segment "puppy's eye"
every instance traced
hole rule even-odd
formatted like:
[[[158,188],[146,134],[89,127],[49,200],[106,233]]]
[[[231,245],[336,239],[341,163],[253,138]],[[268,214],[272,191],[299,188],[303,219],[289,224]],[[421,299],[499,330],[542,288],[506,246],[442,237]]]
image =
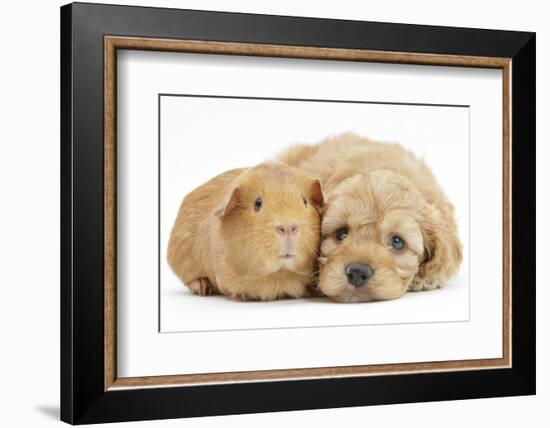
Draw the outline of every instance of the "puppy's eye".
[[[393,235],[390,240],[390,244],[394,250],[400,251],[403,250],[405,246],[405,242],[401,237],[397,235]]]
[[[308,205],[306,198],[302,196],[302,200],[304,204],[305,207],[309,206]]]
[[[346,239],[348,237],[349,231],[348,227],[340,227],[336,232],[336,238],[338,241],[342,241]]]
[[[259,196],[255,201],[254,206],[254,210],[257,212],[261,209],[262,205],[262,200]]]

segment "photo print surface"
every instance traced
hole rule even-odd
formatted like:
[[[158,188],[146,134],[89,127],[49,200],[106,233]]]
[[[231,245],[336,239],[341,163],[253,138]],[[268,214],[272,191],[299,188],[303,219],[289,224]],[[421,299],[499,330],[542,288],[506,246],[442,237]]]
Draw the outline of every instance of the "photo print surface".
[[[158,95],[159,211],[159,332],[190,332],[340,326],[468,321],[470,316],[469,251],[469,152],[470,114],[468,105],[393,103],[346,100],[217,96],[194,94],[162,93]],[[290,286],[290,296],[262,291],[247,297],[236,292],[209,288],[212,284],[196,282],[187,287],[178,273],[177,258],[169,265],[170,238],[183,198],[215,177],[234,169],[248,168],[276,160],[284,160],[306,169],[311,178],[321,178],[324,204],[321,214],[336,216],[337,227],[325,227],[320,234],[322,252],[332,253],[334,247],[344,243],[352,248],[353,233],[381,235],[387,247],[359,248],[338,264],[328,257],[333,277],[342,271],[342,278],[322,278],[326,287],[319,290],[317,276],[319,266],[310,266],[311,283],[303,293]],[[420,284],[415,287],[434,290],[402,293],[401,284],[411,282],[410,273],[416,270],[431,228],[448,227],[437,223],[427,224],[424,218],[413,221],[423,208],[414,201],[421,196],[402,190],[408,183],[395,182],[395,175],[410,175],[414,181],[418,175],[432,174],[443,195],[454,208],[457,238],[462,250],[443,285]],[[348,217],[339,220],[335,207],[331,212],[328,190],[342,190],[347,184],[331,183],[326,169],[336,169],[350,163],[350,158],[362,162],[347,175],[353,176],[365,168],[382,170],[355,186],[383,186],[382,198],[394,198],[393,206],[376,214],[384,225],[369,231],[364,226],[370,221],[368,212],[348,227]],[[252,281],[256,280],[255,273],[271,263],[269,254],[248,254],[251,248],[274,245],[292,240],[291,225],[303,222],[299,209],[285,219],[279,232],[249,224],[239,227],[239,223],[231,225],[232,253],[235,258],[248,257],[251,261]],[[194,270],[204,256],[213,257],[208,241],[230,237],[211,234],[210,226],[198,230],[203,216],[209,216],[208,225],[216,225],[224,220],[215,216],[210,205],[204,201],[215,186],[198,195],[198,208],[183,212],[179,221],[195,221],[186,233],[195,235],[186,250],[194,261],[186,269]],[[273,228],[278,227],[279,214],[289,203],[296,209],[298,199],[269,201],[269,193],[265,201],[247,200],[246,207],[252,215],[276,217]],[[299,165],[290,150],[307,145],[315,146],[330,140],[324,152],[308,161],[308,154],[298,156],[307,159]],[[317,257],[301,247],[298,239],[309,232],[305,229],[319,227],[311,224],[302,228],[295,244],[298,257]],[[365,162],[360,160],[364,141],[384,144],[367,153]],[[362,299],[365,274],[378,289]],[[340,209],[353,210],[356,204],[377,204],[382,201],[350,201]],[[286,193],[300,192],[312,203],[307,184],[300,181],[301,188]],[[235,186],[223,182],[224,204]],[[281,179],[281,186],[296,186],[296,180]],[[263,285],[261,275],[256,287],[272,290],[273,284]],[[444,251],[452,251],[455,243],[443,242]],[[384,157],[373,165],[369,155]],[[265,172],[253,178],[255,184],[264,179]],[[420,169],[417,159],[425,163],[427,172]],[[394,170],[388,178],[383,174],[389,167]],[[394,147],[400,146],[386,156],[383,151]],[[391,274],[404,276],[404,281],[396,280]],[[265,192],[265,182],[255,192]],[[326,259],[321,257],[321,277]],[[283,270],[288,262],[282,261],[280,266]],[[354,263],[356,258],[368,262]],[[350,243],[342,242],[349,235]]]

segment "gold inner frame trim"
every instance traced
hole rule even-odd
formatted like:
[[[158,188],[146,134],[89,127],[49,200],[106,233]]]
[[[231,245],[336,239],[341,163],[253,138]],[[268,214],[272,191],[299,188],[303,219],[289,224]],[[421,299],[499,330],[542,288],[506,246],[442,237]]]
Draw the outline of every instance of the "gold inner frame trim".
[[[511,187],[512,183],[511,164],[511,58],[429,54],[296,46],[239,43],[109,36],[104,36],[104,276],[104,391],[115,389],[174,386],[189,386],[203,384],[233,383],[321,378],[355,377],[362,376],[505,368],[511,367],[511,226]],[[503,290],[503,321],[502,325],[503,341],[502,358],[352,366],[215,373],[117,378],[116,355],[117,330],[116,317],[116,165],[116,101],[117,59],[116,54],[119,49],[272,57],[427,65],[502,69],[503,87]]]

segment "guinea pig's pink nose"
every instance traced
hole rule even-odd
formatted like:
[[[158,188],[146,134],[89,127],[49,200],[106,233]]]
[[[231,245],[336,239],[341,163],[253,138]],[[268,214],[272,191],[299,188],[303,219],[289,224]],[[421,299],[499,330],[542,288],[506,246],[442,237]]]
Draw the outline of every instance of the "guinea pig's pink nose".
[[[277,225],[275,228],[278,234],[282,236],[293,236],[297,234],[298,232],[299,226],[295,224],[292,224],[288,225]]]

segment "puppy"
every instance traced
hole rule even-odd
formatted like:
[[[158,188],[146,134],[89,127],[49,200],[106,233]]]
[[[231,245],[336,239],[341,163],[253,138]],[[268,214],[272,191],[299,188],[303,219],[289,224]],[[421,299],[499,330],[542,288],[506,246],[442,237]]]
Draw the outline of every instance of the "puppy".
[[[220,293],[240,300],[271,300],[286,297],[298,298],[305,295],[307,286],[314,281],[314,275],[318,268],[317,259],[320,240],[320,210],[324,202],[319,181],[303,171],[280,163],[267,163],[252,168],[231,170],[216,177],[191,192],[184,198],[170,236],[168,247],[168,263],[179,278],[195,293],[201,295]]]
[[[352,134],[345,134],[314,145],[297,145],[281,156],[280,160],[319,177],[327,200],[323,215],[319,286],[320,291],[333,300],[340,302],[360,302],[398,298],[408,291],[430,290],[442,286],[446,280],[458,271],[462,258],[462,247],[459,238],[452,204],[446,198],[427,165],[399,145],[378,143]]]

